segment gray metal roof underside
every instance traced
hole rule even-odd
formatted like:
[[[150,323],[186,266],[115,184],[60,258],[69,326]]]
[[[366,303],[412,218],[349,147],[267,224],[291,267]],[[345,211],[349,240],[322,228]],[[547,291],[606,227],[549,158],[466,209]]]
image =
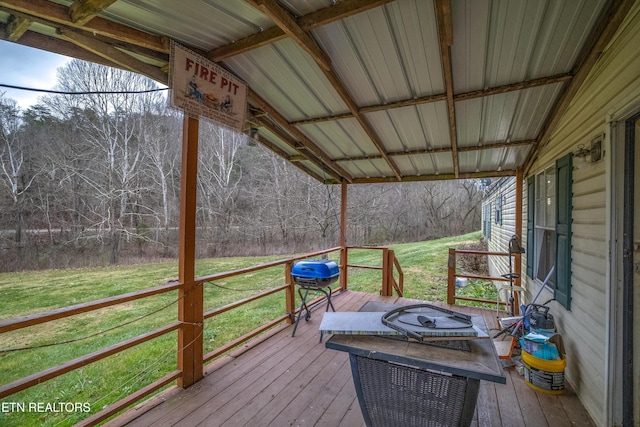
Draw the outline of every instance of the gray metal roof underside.
[[[10,41],[138,72],[166,84],[171,39],[213,60],[244,80],[250,87],[247,128],[257,128],[259,141],[315,178],[328,182],[389,182],[513,175],[531,163],[579,86],[634,1],[578,0],[341,0],[0,0],[0,34]]]

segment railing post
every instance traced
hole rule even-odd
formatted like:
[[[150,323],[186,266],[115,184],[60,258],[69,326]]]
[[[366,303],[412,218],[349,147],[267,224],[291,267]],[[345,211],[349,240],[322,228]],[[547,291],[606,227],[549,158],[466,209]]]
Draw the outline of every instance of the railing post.
[[[285,265],[285,284],[287,285],[286,296],[286,312],[290,314],[287,321],[290,325],[294,322],[295,316],[295,284],[292,278],[291,274],[293,266],[293,261],[288,261]]]
[[[395,266],[398,272],[398,283],[399,295],[397,296],[403,297],[404,291],[404,285],[403,287],[404,279],[404,274],[399,262],[394,253],[393,258],[393,263]]]
[[[340,255],[340,287],[341,291],[347,290],[348,286],[348,248],[345,246],[341,248]]]
[[[341,182],[341,202],[340,225],[340,244],[341,248],[340,257],[340,270],[341,274],[340,279],[340,288],[342,291],[347,290],[348,284],[347,273],[348,275],[347,258],[347,243],[346,239],[347,223],[347,205],[348,185],[346,181]]]
[[[521,279],[522,267],[521,269],[522,262],[521,255],[522,254],[518,253],[514,255],[514,274],[518,275],[514,280],[514,286],[521,287],[522,282]],[[514,292],[514,316],[520,315],[520,306],[521,302],[519,299],[518,292]]]
[[[382,277],[381,296],[392,296],[389,292],[389,272],[388,257],[388,248],[384,248],[382,251]]]
[[[399,297],[403,297],[403,274],[396,259],[394,250],[388,250],[388,270],[389,274],[388,278],[389,288],[389,295],[393,295],[394,288]],[[394,271],[394,267],[398,269],[398,281],[395,280]]]
[[[456,265],[456,252],[455,248],[449,248],[448,265],[448,275],[447,300],[447,304],[451,305],[455,304],[455,287]]]

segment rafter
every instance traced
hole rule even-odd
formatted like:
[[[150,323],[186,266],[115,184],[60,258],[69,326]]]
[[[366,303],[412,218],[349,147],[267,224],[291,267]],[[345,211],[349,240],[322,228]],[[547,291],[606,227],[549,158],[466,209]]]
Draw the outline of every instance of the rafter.
[[[166,64],[169,62],[169,54],[130,43],[97,33],[91,32],[90,33],[68,25],[60,24],[42,17],[31,15],[16,11],[11,11],[0,5],[0,10],[4,10],[8,12],[12,12],[15,16],[29,21],[34,22],[57,29],[67,29],[74,32],[78,32],[97,39],[120,49],[128,51],[134,54],[148,58],[155,62],[160,62]]]
[[[301,17],[296,20],[297,24],[302,30],[306,32],[316,28],[380,6],[394,0],[343,0],[340,3],[324,8]],[[277,26],[275,26],[258,33],[236,41],[230,44],[212,50],[207,54],[208,58],[214,61],[221,61],[230,57],[241,54],[260,47],[287,38],[287,33]]]
[[[75,0],[70,9],[70,15],[72,22],[78,25],[84,25],[95,17],[101,12],[112,4],[118,0]]]
[[[315,61],[319,65],[325,70],[331,70],[331,62],[329,58],[325,53],[309,35],[300,27],[291,14],[287,11],[274,0],[246,0],[267,15],[282,30],[307,52]]]
[[[411,182],[434,181],[443,180],[466,179],[475,179],[491,177],[492,178],[514,176],[516,176],[517,170],[504,170],[502,171],[490,171],[467,173],[459,173],[457,176],[452,173],[440,174],[416,175],[407,175],[403,176],[403,182]],[[378,177],[374,178],[356,178],[353,183],[358,184],[387,183],[391,183],[395,182],[392,177]]]
[[[32,31],[28,31],[20,38],[20,44],[71,57],[108,66],[118,68],[122,67],[106,59],[64,40],[41,34]]]
[[[459,147],[457,152],[470,152],[517,146],[524,145],[533,145],[538,142],[535,140],[519,140],[521,141],[502,142],[488,143],[478,146]],[[423,149],[407,150],[395,152],[389,152],[388,155],[392,157],[443,153],[448,153],[452,151],[451,146],[428,149]],[[368,160],[382,159],[382,155],[365,155],[363,156],[354,156],[343,158],[334,158],[334,162],[342,162]]]
[[[167,74],[160,69],[137,59],[115,48],[111,45],[77,32],[67,29],[60,29],[59,33],[63,39],[68,41],[92,53],[116,64],[120,67],[146,76],[167,85]]]
[[[453,80],[451,64],[450,47],[453,43],[452,34],[452,21],[450,0],[435,0],[435,8],[438,27],[438,31],[440,46],[441,58],[447,101],[447,105],[449,122],[450,140],[452,151],[452,158],[455,178],[459,177],[459,164],[457,142],[457,132],[454,97]]]
[[[296,128],[290,125],[286,119],[275,109],[256,93],[253,90],[249,89],[247,94],[249,102],[257,108],[265,112],[271,120],[295,138],[307,149],[315,156],[323,161],[329,168],[347,181],[352,183],[353,179],[349,173],[330,159],[329,157],[308,138]],[[297,146],[293,148],[300,150]],[[305,156],[311,160],[311,157]],[[305,153],[300,153],[304,155]]]
[[[295,21],[291,14],[273,0],[247,0],[266,13],[282,30],[293,38],[304,50],[308,52],[337,92],[369,138],[376,147],[389,166],[397,180],[401,181],[402,177],[398,168],[386,153],[385,149],[380,139],[365,118],[359,111],[357,106],[351,97],[344,85],[333,70],[329,59],[319,46]]]
[[[398,181],[402,180],[401,174],[398,168],[392,160],[387,154],[385,149],[381,141],[363,115],[360,111],[341,81],[333,70],[323,70],[324,74],[345,103],[353,116],[358,122],[379,152],[390,168]]]
[[[27,19],[16,15],[11,15],[7,23],[5,30],[5,39],[12,42],[17,42],[30,27],[33,21]]]
[[[563,73],[558,75],[529,80],[527,81],[503,85],[497,87],[457,94],[453,98],[455,102],[479,98],[532,88],[542,86],[565,82],[571,80],[573,76],[571,73]],[[428,95],[384,104],[380,104],[362,107],[359,109],[360,113],[368,113],[393,109],[442,101],[447,100],[447,96],[445,92],[442,94]],[[320,117],[290,122],[294,125],[302,125],[318,123],[349,118],[354,116],[350,113],[342,113],[342,114]]]
[[[453,177],[461,178],[472,175],[460,173],[459,153],[525,144],[533,146],[525,161],[524,170],[527,174],[541,149],[547,145],[561,118],[594,65],[633,4],[633,0],[612,0],[605,5],[598,25],[593,30],[571,72],[491,88],[456,94],[453,86],[451,54],[453,39],[451,0],[434,0],[437,22],[445,92],[380,105],[358,106],[351,95],[352,91],[339,78],[328,55],[315,40],[310,32],[314,29],[385,4],[395,0],[343,0],[304,16],[295,16],[285,9],[281,0],[245,0],[266,14],[277,26],[210,51],[206,55],[217,62],[230,57],[285,38],[291,38],[311,56],[345,104],[344,112],[328,116],[288,122],[272,106],[268,117],[279,117],[271,125],[270,131],[276,132],[296,150],[296,154],[278,153],[289,160],[304,165],[301,169],[318,179],[317,167],[324,169],[331,180],[339,181],[343,177],[350,182],[362,182],[349,175],[341,162],[365,159],[385,159],[391,171],[379,182],[408,181],[433,177],[402,176],[395,163],[400,156],[449,152],[453,161]],[[169,38],[152,34],[100,17],[100,13],[117,0],[0,0],[0,12],[10,15],[5,24],[0,23],[0,38],[86,60],[138,72],[166,84],[169,46]],[[480,146],[457,146],[456,103],[540,86],[556,84],[562,91],[535,140],[508,142],[497,142]],[[443,101],[447,104],[450,138],[450,146],[443,148],[390,152],[374,130],[369,113],[397,108]],[[317,144],[305,135],[301,125],[354,118],[378,151],[375,155],[340,159],[332,158]],[[41,31],[41,24],[57,30],[60,38],[46,36],[29,30]]]
[[[293,161],[290,155],[275,144],[263,137],[258,139],[258,143],[264,146],[285,160],[289,161],[297,168],[321,182],[325,180],[316,173],[308,168],[302,163],[299,161]],[[259,126],[267,129],[282,140],[285,141],[288,145],[293,146],[288,136],[284,134],[275,126],[265,120],[258,119]],[[334,179],[340,180],[340,178],[334,171],[328,171],[328,174]],[[320,161],[316,160],[311,162],[315,164],[315,165],[322,169],[326,169]],[[299,157],[301,161],[310,161],[308,157],[300,155],[296,155],[295,157]]]
[[[165,53],[169,53],[169,38],[157,36],[102,18],[96,17],[84,25],[74,23],[71,18],[71,12],[70,8],[63,5],[44,0],[0,0],[0,9],[10,12],[18,12],[35,21],[37,17],[49,22],[68,27],[77,28],[81,28],[92,33],[99,34],[113,39]]]

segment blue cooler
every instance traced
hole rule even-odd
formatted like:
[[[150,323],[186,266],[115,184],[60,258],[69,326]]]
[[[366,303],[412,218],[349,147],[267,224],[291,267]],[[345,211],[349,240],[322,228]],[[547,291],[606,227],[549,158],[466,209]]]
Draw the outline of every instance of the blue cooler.
[[[300,261],[293,266],[291,274],[296,284],[306,287],[315,287],[320,288],[327,287],[334,283],[339,278],[339,268],[336,262],[322,259],[324,260],[312,260]]]

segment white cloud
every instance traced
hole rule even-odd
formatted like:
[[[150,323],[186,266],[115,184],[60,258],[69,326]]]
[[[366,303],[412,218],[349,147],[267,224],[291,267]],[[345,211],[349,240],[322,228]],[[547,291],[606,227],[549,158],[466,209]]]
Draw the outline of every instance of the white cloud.
[[[57,82],[57,69],[67,63],[71,58],[18,44],[0,40],[0,83],[9,85],[41,89],[51,89]],[[6,97],[16,100],[21,108],[25,109],[37,102],[37,97],[44,95],[38,92],[10,89],[0,86],[0,92],[4,92]]]

